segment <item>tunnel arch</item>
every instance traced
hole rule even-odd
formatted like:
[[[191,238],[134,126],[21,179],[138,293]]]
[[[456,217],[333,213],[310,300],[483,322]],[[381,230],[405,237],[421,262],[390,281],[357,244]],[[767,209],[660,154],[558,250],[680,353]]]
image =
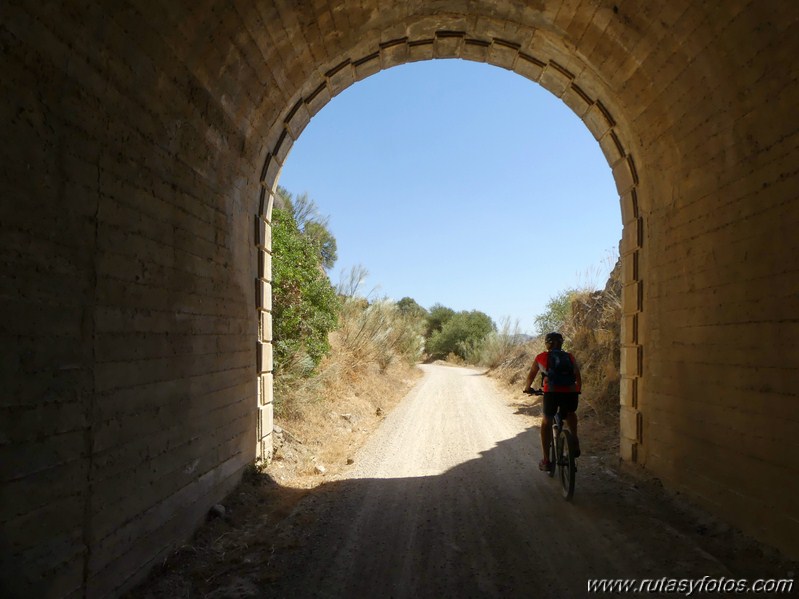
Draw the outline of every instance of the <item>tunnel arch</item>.
[[[256,2],[126,0],[115,4],[5,2],[0,7],[4,143],[0,148],[5,197],[2,207],[4,383],[0,473],[6,494],[2,506],[0,581],[21,596],[107,596],[129,587],[201,522],[210,506],[232,489],[257,453],[268,454],[269,409],[253,409],[269,405],[269,212],[277,174],[291,143],[326,100],[371,72],[414,60],[447,57],[482,60],[535,80],[571,106],[598,140],[619,186],[624,227],[624,276],[622,454],[724,519],[765,542],[799,556],[799,404],[796,389],[799,355],[789,341],[799,335],[799,269],[795,230],[799,224],[797,181],[799,11],[793,2],[740,0],[725,2],[590,0],[492,0]],[[780,362],[762,363],[778,347]]]
[[[257,300],[259,331],[257,362],[258,380],[257,455],[265,460],[271,458],[272,395],[271,250],[269,227],[281,168],[292,146],[313,117],[334,97],[352,85],[382,70],[420,60],[461,59],[486,63],[509,70],[543,87],[563,101],[588,128],[601,148],[614,178],[619,196],[623,228],[620,249],[624,287],[622,295],[623,331],[621,400],[624,425],[621,430],[622,455],[629,461],[638,462],[642,440],[642,415],[638,408],[638,387],[642,375],[643,347],[638,338],[639,320],[643,318],[643,285],[639,273],[644,231],[639,205],[638,174],[632,154],[626,150],[620,138],[629,138],[599,98],[593,98],[580,86],[581,80],[554,59],[541,53],[550,50],[550,42],[525,52],[520,43],[496,37],[486,39],[470,36],[468,32],[449,29],[423,30],[413,39],[406,36],[381,42],[376,46],[364,49],[365,55],[343,59],[330,69],[314,72],[314,77],[301,87],[312,90],[281,111],[282,120],[274,126],[269,138],[277,138],[268,150],[260,175],[261,188],[256,218],[258,267]],[[573,57],[569,62],[583,74],[587,68]],[[438,19],[425,25],[441,26]]]

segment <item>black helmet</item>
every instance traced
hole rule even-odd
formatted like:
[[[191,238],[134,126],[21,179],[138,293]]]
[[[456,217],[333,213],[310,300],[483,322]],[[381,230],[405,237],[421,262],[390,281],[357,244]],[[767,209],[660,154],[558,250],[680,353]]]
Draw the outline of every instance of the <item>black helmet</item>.
[[[563,337],[560,333],[556,332],[549,332],[545,337],[545,342],[547,345],[551,344],[557,347],[561,346],[563,342]]]

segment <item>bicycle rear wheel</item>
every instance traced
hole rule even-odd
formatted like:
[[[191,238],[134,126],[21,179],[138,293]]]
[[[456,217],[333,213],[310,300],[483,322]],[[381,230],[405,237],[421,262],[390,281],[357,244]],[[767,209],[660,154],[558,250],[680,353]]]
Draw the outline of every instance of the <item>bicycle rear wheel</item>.
[[[548,452],[549,468],[548,473],[550,477],[554,477],[556,471],[557,463],[557,450],[556,452],[557,437],[553,434],[551,443],[549,445]]]
[[[560,434],[558,445],[558,462],[563,493],[563,497],[568,501],[572,499],[574,493],[576,470],[574,454],[575,446],[573,436],[569,430],[563,429]]]

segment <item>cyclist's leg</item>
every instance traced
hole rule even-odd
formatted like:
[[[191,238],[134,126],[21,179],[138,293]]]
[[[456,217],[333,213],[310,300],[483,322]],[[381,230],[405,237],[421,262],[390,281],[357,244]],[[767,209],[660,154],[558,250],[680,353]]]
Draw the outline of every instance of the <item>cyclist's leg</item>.
[[[577,416],[575,412],[569,412],[565,419],[567,423],[569,429],[573,434],[577,438],[577,432],[578,420]]]
[[[540,435],[542,447],[542,454],[543,458],[539,464],[542,469],[548,465],[549,446],[552,442],[552,419],[557,410],[557,399],[548,393],[544,393],[542,404],[543,406],[543,411],[540,431]]]

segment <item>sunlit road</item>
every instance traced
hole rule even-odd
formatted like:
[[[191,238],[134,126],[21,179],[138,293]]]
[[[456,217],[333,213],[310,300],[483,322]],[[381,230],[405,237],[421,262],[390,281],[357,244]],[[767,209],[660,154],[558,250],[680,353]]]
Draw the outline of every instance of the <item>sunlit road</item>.
[[[272,582],[263,589],[266,597],[568,597],[585,595],[588,578],[692,577],[730,575],[722,564],[693,545],[692,541],[614,490],[614,481],[579,471],[575,500],[571,505],[562,499],[558,483],[538,471],[537,429],[528,429],[491,380],[469,369],[424,365],[425,376],[357,455],[348,479],[327,484],[323,490],[308,498],[280,528],[274,545],[280,548],[269,561]]]

